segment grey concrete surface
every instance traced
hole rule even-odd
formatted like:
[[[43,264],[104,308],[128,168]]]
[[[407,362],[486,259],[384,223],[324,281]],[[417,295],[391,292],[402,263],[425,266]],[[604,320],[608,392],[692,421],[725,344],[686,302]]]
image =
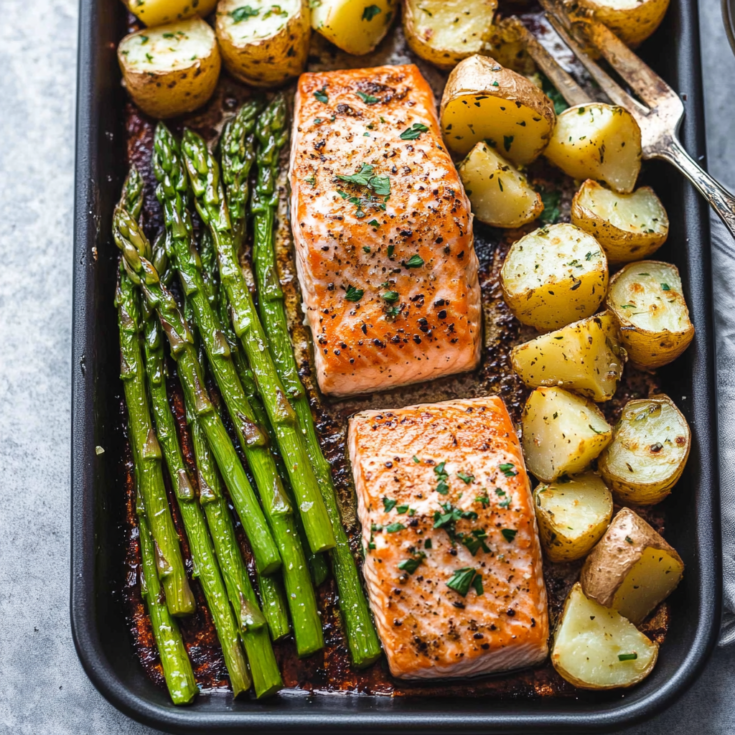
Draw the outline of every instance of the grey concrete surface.
[[[77,0],[2,0],[0,31],[0,311],[0,465],[3,469],[0,515],[0,733],[18,735],[115,735],[151,733],[113,709],[93,688],[80,667],[73,646],[68,622],[69,516],[70,346],[74,121]],[[721,28],[718,0],[701,0],[707,123],[710,170],[735,189],[735,65]],[[645,725],[625,731],[630,735],[724,734],[735,732],[735,650],[718,650],[698,683],[666,713]]]

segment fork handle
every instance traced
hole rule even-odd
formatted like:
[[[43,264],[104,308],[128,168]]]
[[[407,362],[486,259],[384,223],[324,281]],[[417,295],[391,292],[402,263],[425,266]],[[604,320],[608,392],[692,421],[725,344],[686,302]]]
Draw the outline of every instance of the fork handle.
[[[735,239],[735,196],[726,189],[699,166],[688,154],[677,139],[673,138],[652,156],[666,160],[679,169],[695,186],[722,220],[731,234]]]

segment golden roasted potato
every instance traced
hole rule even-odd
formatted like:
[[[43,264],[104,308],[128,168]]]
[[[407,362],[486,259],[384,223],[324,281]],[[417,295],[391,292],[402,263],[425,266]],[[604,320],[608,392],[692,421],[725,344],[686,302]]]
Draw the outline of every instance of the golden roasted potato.
[[[611,280],[606,302],[608,308],[619,324],[620,338],[632,363],[651,371],[671,362],[685,351],[694,337],[695,329],[690,319],[687,305],[682,292],[682,283],[678,270],[674,265],[658,261],[639,261],[625,266]]]
[[[669,6],[669,0],[579,0],[579,5],[583,8],[593,11],[595,18],[609,28],[623,41],[630,46],[637,46],[654,32],[662,20]]]
[[[605,297],[608,285],[608,271],[606,255],[597,240],[572,224],[560,223],[535,230],[514,243],[507,255],[501,271],[501,283],[506,303],[518,320],[541,331],[554,330],[594,314]]]
[[[676,588],[683,574],[684,565],[678,553],[647,523],[629,508],[623,508],[618,512],[603,537],[587,559],[581,573],[580,581],[586,595],[607,607],[614,609],[636,625],[640,624],[652,610]]]
[[[525,176],[482,141],[476,145],[457,168],[472,206],[472,211],[478,220],[494,227],[511,228],[519,227],[537,218],[543,210],[543,205],[540,195],[529,185]]]
[[[576,560],[586,555],[602,536],[609,525],[613,510],[612,494],[598,474],[590,471],[570,478],[561,478],[556,482],[538,485],[534,492],[535,508],[540,537],[545,554],[553,562],[563,562]]]
[[[206,22],[197,17],[188,20],[148,29],[128,35],[118,45],[118,59],[123,74],[124,84],[133,100],[145,113],[157,118],[168,118],[192,111],[206,103],[214,92],[218,80],[221,64],[220,55],[214,32]]]
[[[249,4],[243,5],[241,0],[220,0],[217,11],[215,28],[225,66],[233,76],[252,86],[276,86],[301,73],[304,69],[308,55],[311,30],[309,8],[306,0],[280,0],[280,4],[275,5],[269,0],[249,0]]]
[[[591,401],[558,388],[538,388],[531,393],[526,402],[522,420],[522,445],[527,468],[540,480],[547,483],[555,481],[563,475],[578,473],[586,469],[612,439],[612,430],[599,409]]]
[[[686,420],[669,397],[662,394],[645,399],[633,400],[627,403],[618,422],[614,428],[613,440],[601,455],[598,467],[608,485],[621,501],[638,505],[651,505],[663,500],[679,480],[688,458],[691,440],[691,433]]]
[[[601,103],[591,103],[569,108],[559,115],[549,143],[544,153],[548,160],[568,175],[577,179],[593,179],[603,181],[618,192],[629,193],[633,191],[641,165],[641,130],[632,115],[622,107]]]
[[[628,262],[648,257],[662,245],[668,237],[669,223],[666,211],[651,187],[642,187],[629,194],[618,194],[588,178],[577,192],[572,202],[571,217],[572,223],[596,237],[605,250],[609,261],[613,263]]]
[[[397,0],[313,0],[310,3],[312,28],[345,52],[356,55],[363,55],[373,51],[386,34],[395,15]]]
[[[214,10],[217,4],[217,0],[122,0],[128,9],[147,26],[158,26],[189,18],[195,15],[204,18]]]
[[[625,350],[619,345],[615,323],[611,314],[604,312],[543,335],[514,348],[511,356],[513,369],[528,387],[557,386],[572,390],[595,401],[605,401],[612,398],[622,373],[626,357]]]
[[[547,145],[554,127],[555,115],[552,103],[537,86],[523,76],[501,66],[489,57],[474,55],[460,62],[449,76],[442,99],[440,110],[441,125],[445,141],[450,149],[465,155],[480,141],[485,141],[515,165],[531,163]]]
[[[552,665],[563,678],[574,686],[584,689],[599,690],[629,687],[638,683],[648,676],[655,666],[658,654],[658,644],[639,632],[635,626],[619,614],[586,597],[580,584],[576,582],[567,598],[561,618],[555,632],[551,654]]]
[[[461,60],[481,51],[485,40],[491,32],[494,12],[497,6],[497,0],[403,0],[403,21],[404,33],[409,46],[417,55],[443,69],[451,69]]]

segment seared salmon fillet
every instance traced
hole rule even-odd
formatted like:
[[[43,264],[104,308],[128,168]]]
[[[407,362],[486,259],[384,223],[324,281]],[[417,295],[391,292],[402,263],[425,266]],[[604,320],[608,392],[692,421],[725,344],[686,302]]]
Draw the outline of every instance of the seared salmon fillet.
[[[453,163],[442,142],[431,89],[414,65],[302,74],[296,96],[290,170],[292,228],[305,311],[314,340],[318,382],[323,393],[342,396],[379,390],[472,369],[478,363],[481,340],[481,312],[477,257],[474,251],[470,206]]]
[[[359,413],[349,421],[349,445],[365,554],[364,572],[370,603],[393,676],[408,679],[463,677],[530,666],[546,658],[549,631],[546,592],[542,571],[542,559],[529,483],[520,445],[502,399],[490,397]]]

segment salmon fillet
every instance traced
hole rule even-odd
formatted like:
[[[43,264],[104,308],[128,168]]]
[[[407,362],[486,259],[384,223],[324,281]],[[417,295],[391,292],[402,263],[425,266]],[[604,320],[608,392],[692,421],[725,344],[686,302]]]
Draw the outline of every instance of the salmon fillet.
[[[371,606],[393,676],[408,679],[464,677],[531,666],[545,659],[549,632],[546,592],[542,571],[542,559],[529,483],[520,446],[505,406],[500,397],[490,397],[359,413],[350,420],[348,439],[365,551],[364,573]]]
[[[296,96],[290,170],[292,227],[304,307],[315,345],[315,361],[319,386],[324,393],[342,396],[388,388],[472,369],[478,363],[481,340],[481,312],[477,257],[474,251],[470,206],[456,170],[442,142],[431,89],[414,65],[302,74]]]

